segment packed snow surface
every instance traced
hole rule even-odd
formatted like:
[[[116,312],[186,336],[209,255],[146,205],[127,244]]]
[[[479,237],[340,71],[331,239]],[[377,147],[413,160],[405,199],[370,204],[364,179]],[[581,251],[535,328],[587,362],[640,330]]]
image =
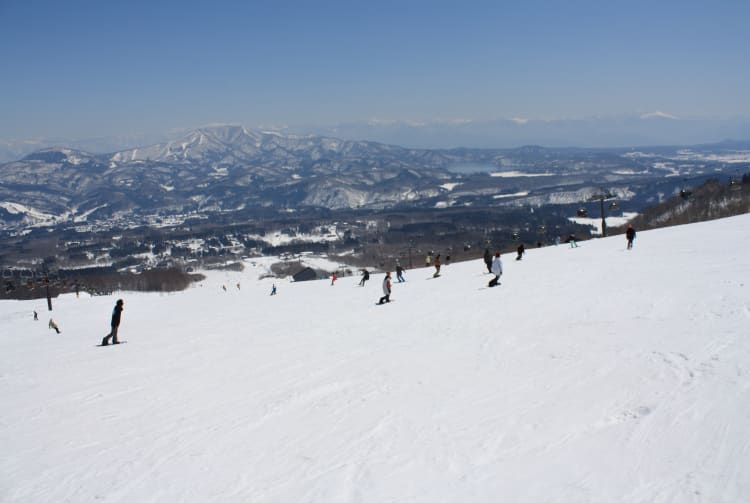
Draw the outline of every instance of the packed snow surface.
[[[53,300],[54,312],[48,313],[44,301],[0,301],[0,501],[5,502],[402,502],[750,502],[750,232],[750,214],[718,221],[638,233],[633,250],[626,250],[623,236],[529,250],[521,262],[505,253],[501,287],[486,288],[490,276],[481,260],[444,265],[439,279],[426,267],[406,271],[406,283],[393,283],[393,303],[377,306],[383,274],[374,274],[364,288],[355,277],[299,283],[275,280],[279,295],[269,296],[272,278],[258,279],[267,268],[248,263],[244,272],[211,272],[205,281],[182,293],[168,295],[121,292],[111,297],[65,296]],[[96,347],[108,330],[111,310],[118,296],[125,300],[120,336],[127,345]],[[46,327],[50,314],[63,331],[59,336]],[[35,308],[42,320],[31,320]]]

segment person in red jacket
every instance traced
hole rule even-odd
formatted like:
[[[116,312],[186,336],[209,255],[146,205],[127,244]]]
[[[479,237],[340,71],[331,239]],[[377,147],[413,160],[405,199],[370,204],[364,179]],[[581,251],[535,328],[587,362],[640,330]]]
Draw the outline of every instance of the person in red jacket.
[[[636,235],[636,232],[632,225],[633,224],[628,224],[628,227],[626,233],[627,245],[627,249],[632,249],[633,245],[633,242]]]
[[[437,254],[433,261],[433,264],[435,268],[435,272],[433,276],[433,278],[437,278],[440,274],[441,263],[440,260],[440,254]]]

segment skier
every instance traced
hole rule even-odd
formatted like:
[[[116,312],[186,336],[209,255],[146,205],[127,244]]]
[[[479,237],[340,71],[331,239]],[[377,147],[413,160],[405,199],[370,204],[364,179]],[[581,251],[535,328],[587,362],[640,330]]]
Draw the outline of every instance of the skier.
[[[332,286],[333,286],[336,280],[337,280],[337,276],[335,272],[332,275],[331,287]]]
[[[276,285],[274,284],[272,284],[272,289],[270,295],[276,295],[277,291],[276,289]]]
[[[33,317],[34,321],[38,321],[38,314],[34,309],[33,313]]]
[[[124,302],[122,299],[118,299],[115,306],[113,310],[111,321],[111,332],[106,336],[102,340],[102,346],[108,345],[108,341],[111,337],[114,345],[119,343],[117,336],[121,317],[121,313],[123,309]]]
[[[50,318],[48,325],[49,328],[55,330],[57,334],[60,334],[61,333],[57,324]]]
[[[362,278],[359,284],[359,286],[365,287],[364,286],[367,280],[369,280],[370,274],[369,276],[369,272],[365,269],[362,269]]]
[[[488,272],[488,273],[492,273],[492,264],[493,260],[492,255],[488,248],[486,248],[484,254],[484,261],[486,265]]]
[[[523,256],[525,252],[525,248],[523,244],[520,244],[517,249],[517,255],[516,260],[518,261],[522,260],[522,256]]]
[[[435,278],[439,277],[440,273],[440,269],[441,265],[440,260],[440,254],[437,254],[433,262],[434,265],[436,270],[434,274],[433,273],[433,278]]]
[[[626,232],[627,244],[627,249],[632,249],[633,245],[633,241],[636,235],[636,232],[632,225],[633,224],[628,224],[628,227]]]
[[[502,264],[499,251],[496,251],[495,256],[492,263],[492,272],[496,276],[489,282],[488,286],[491,287],[497,286],[499,283],[499,279],[502,274]]]
[[[403,282],[406,280],[403,278],[403,274],[404,268],[399,264],[396,265],[396,269],[397,281],[399,282]]]
[[[390,272],[387,272],[382,284],[384,296],[380,298],[378,304],[381,304],[390,302],[391,284],[391,279]]]

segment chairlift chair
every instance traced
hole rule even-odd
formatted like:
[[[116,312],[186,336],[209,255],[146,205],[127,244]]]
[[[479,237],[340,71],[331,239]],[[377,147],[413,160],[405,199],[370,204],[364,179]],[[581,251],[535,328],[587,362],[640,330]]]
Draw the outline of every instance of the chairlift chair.
[[[586,209],[582,207],[577,210],[577,216],[581,218],[586,218],[588,215],[588,213]]]

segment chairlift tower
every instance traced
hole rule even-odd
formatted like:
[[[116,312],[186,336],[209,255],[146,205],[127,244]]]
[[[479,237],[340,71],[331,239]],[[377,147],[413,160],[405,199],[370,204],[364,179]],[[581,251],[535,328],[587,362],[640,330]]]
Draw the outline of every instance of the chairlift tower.
[[[600,200],[600,209],[601,225],[602,237],[606,237],[607,228],[606,227],[606,218],[604,206],[604,201],[614,199],[614,195],[608,192],[602,191],[597,195],[593,197]],[[617,209],[617,203],[613,201],[609,204],[609,210]]]

